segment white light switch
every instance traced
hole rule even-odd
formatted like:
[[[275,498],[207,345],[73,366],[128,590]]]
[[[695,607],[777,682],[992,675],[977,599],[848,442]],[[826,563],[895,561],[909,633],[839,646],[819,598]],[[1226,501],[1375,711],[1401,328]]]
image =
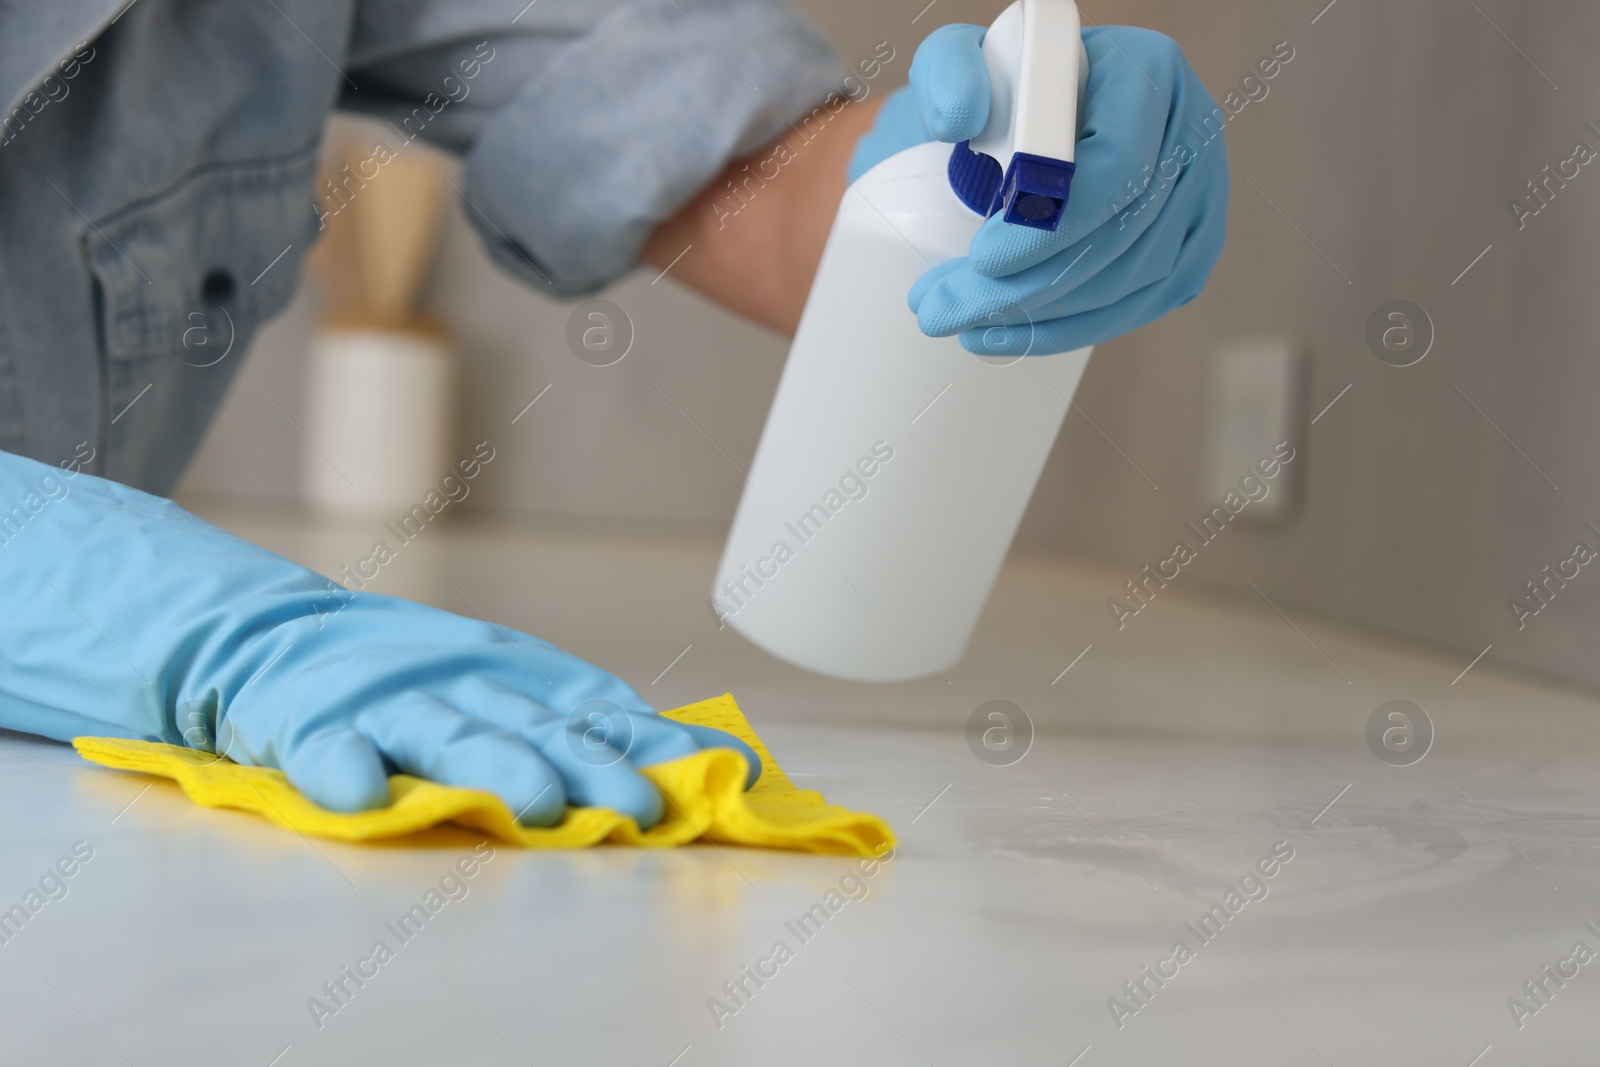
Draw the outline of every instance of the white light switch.
[[[1283,521],[1295,511],[1299,501],[1305,464],[1305,392],[1309,359],[1303,346],[1290,337],[1238,339],[1224,344],[1214,362],[1209,401],[1207,447],[1201,482],[1202,506],[1209,507],[1221,503],[1230,492],[1246,496],[1250,502],[1236,517],[1249,522]],[[1292,462],[1257,467],[1263,458],[1272,459],[1283,441],[1295,449]],[[1261,470],[1279,467],[1274,478],[1262,478]],[[1246,475],[1256,480],[1240,487]]]

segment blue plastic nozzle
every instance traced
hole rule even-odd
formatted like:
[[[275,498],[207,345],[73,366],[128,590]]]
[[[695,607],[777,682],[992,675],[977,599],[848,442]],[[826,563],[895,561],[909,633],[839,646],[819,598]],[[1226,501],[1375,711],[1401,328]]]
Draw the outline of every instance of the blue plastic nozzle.
[[[1058,227],[1068,200],[1075,163],[1019,152],[1014,154],[1009,166],[1002,170],[999,162],[989,155],[972,150],[968,141],[954,145],[946,173],[953,191],[966,206],[986,217],[1002,212],[1007,223],[1054,231]]]

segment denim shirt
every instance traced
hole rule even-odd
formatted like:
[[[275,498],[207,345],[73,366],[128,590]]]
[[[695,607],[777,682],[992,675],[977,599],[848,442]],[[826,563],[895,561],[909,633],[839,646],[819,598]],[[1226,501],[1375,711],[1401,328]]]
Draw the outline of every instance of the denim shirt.
[[[287,304],[328,207],[317,196],[317,150],[326,118],[336,106],[387,121],[396,153],[418,138],[462,156],[464,208],[497,263],[545,291],[564,296],[593,291],[630,269],[647,234],[709,181],[729,159],[754,151],[837,86],[840,69],[819,31],[777,0],[140,0],[0,0],[0,448],[54,465],[94,449],[91,471],[161,495],[169,492],[204,433],[254,333]]]

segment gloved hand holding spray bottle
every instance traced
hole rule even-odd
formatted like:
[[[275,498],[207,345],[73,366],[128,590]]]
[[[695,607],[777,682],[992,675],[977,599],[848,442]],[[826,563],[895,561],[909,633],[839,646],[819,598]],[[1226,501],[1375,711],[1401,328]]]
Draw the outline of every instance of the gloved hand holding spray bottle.
[[[929,95],[965,100],[973,91],[912,78],[922,120],[892,97],[857,158],[898,142],[913,142],[857,175],[839,207],[714,583],[711,603],[718,616],[765,650],[804,668],[857,681],[899,681],[929,676],[955,665],[965,648],[1096,343],[1136,327],[1197,295],[1221,249],[1228,182],[1223,146],[1190,151],[1170,180],[1152,181],[1159,164],[1175,160],[1186,119],[1221,115],[1171,40],[1147,31],[1112,28],[1082,34],[1072,0],[1017,0],[988,28],[945,26],[918,50],[957,81],[982,82],[975,63],[959,54],[980,42],[989,95],[987,121],[971,140],[951,146],[895,130],[896,122],[945,138],[974,120],[959,105],[928,128]],[[1088,210],[1070,210],[1080,118],[1102,161]]]

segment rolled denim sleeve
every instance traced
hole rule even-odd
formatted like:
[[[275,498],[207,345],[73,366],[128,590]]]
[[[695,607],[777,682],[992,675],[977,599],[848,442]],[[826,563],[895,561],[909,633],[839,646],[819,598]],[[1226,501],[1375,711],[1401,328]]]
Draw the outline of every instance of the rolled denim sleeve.
[[[588,4],[591,18],[574,18],[574,4],[529,7],[515,27],[467,26],[452,12],[449,36],[461,43],[481,32],[498,52],[476,98],[436,126],[430,137],[464,157],[464,208],[496,263],[548,293],[567,296],[594,292],[628,271],[653,228],[684,205],[728,163],[772,140],[839,86],[843,71],[828,42],[811,22],[779,0],[629,0]],[[362,90],[347,94],[343,105],[375,113],[406,104],[404,87],[424,88],[432,74],[414,74],[418,68],[441,69],[440,24],[418,16],[404,36],[433,36],[430,51],[397,56],[395,20],[366,38],[368,62],[352,72]]]

